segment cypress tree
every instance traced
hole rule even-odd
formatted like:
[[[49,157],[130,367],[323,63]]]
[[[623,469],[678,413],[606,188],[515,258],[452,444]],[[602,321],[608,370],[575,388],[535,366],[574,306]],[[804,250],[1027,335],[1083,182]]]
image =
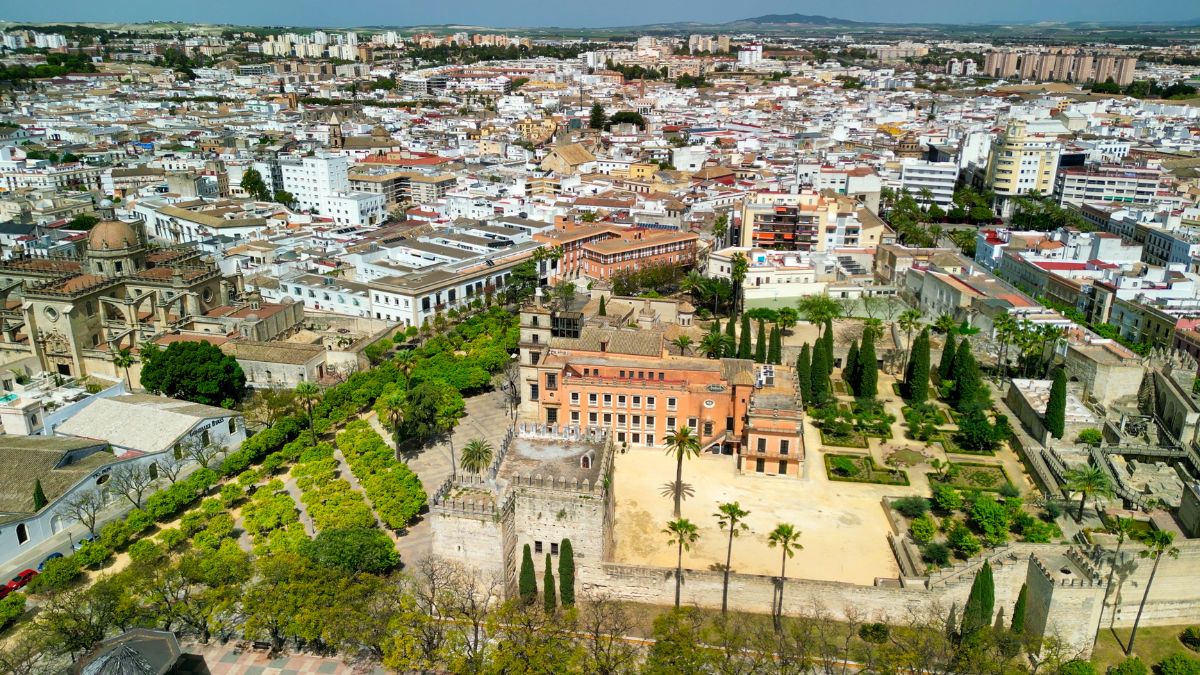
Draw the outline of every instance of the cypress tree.
[[[1055,439],[1060,439],[1064,436],[1065,425],[1066,389],[1066,377],[1064,369],[1060,367],[1056,369],[1045,412],[1045,426]]]
[[[803,403],[807,405],[811,404],[811,362],[812,356],[809,343],[805,343],[802,347],[796,366],[796,381],[801,393]]]
[[[45,495],[40,479],[36,479],[33,494],[33,499],[35,512],[39,511],[47,505],[48,501]]]
[[[960,343],[954,362],[951,377],[954,383],[951,399],[954,409],[962,414],[978,408],[985,402],[986,392],[979,369],[968,340],[964,339]]]
[[[909,374],[906,384],[906,391],[911,405],[918,405],[927,401],[929,388],[930,350],[929,331],[925,328],[914,341],[912,353],[909,360]]]
[[[782,364],[782,348],[780,330],[778,325],[774,325],[770,332],[767,362],[778,365]]]
[[[553,573],[552,566],[551,554],[547,553],[545,557],[545,563],[543,585],[543,593],[544,609],[547,614],[553,613],[557,607],[557,595]]]
[[[710,328],[710,332],[716,334],[721,333],[721,326],[719,318],[714,317],[713,322]]]
[[[843,379],[852,395],[857,395],[859,387],[859,349],[857,340],[853,340],[848,350],[845,366],[843,368]]]
[[[981,630],[990,625],[994,607],[994,581],[992,571],[989,562],[985,561],[983,565],[973,582],[968,599],[963,611],[960,633],[964,640],[974,636]]]
[[[857,388],[856,395],[861,398],[874,399],[878,393],[878,367],[876,354],[874,329],[868,328],[864,333],[858,356],[859,363],[856,369]]]
[[[726,328],[726,333],[732,340],[732,344],[737,345],[736,324],[735,318],[731,316],[728,321]]]
[[[574,603],[574,575],[575,569],[573,557],[573,549],[570,539],[563,539],[560,546],[560,554],[558,567],[561,605],[566,608],[572,607]]]
[[[753,359],[753,354],[750,318],[744,313],[741,318],[740,334],[740,339],[737,356],[740,359]]]
[[[953,332],[947,334],[945,346],[942,353],[939,365],[939,380],[943,381],[951,379],[951,373],[957,349]]]
[[[754,359],[756,363],[767,363],[768,351],[764,320],[759,318],[757,325],[757,331],[754,355]]]
[[[810,383],[811,401],[808,405],[822,406],[828,398],[830,389],[829,366],[830,360],[823,341],[820,341],[814,349],[810,375]]]
[[[598,311],[598,316],[606,316],[606,301],[605,296],[601,296]]]
[[[995,621],[993,628],[997,635],[1005,631],[1004,613],[1004,608],[1002,607],[997,610]]]
[[[832,320],[827,320],[822,335],[826,359],[826,377],[831,376],[834,368],[834,340],[832,324]]]
[[[1011,632],[1016,635],[1022,635],[1025,631],[1026,608],[1027,600],[1027,584],[1023,584],[1019,592],[1014,608],[1010,628]]]
[[[523,604],[528,605],[532,605],[536,598],[537,592],[535,572],[531,555],[531,549],[529,544],[524,544],[523,554],[519,578],[519,595]]]

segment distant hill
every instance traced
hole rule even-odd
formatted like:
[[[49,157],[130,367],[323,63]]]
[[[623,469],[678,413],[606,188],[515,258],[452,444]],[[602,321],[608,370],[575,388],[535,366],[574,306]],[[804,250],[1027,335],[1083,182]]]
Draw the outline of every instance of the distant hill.
[[[761,16],[734,21],[729,23],[740,24],[774,25],[785,24],[816,25],[824,26],[845,25],[855,25],[861,22],[819,15],[789,14],[769,14]]]

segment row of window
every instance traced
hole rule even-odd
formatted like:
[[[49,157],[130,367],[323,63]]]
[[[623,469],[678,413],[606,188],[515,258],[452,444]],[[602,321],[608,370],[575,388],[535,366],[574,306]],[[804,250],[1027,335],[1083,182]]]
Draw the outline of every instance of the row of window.
[[[629,407],[640,408],[645,404],[645,408],[651,410],[656,408],[656,396],[626,395],[616,395],[616,407],[621,408]],[[606,392],[603,396],[603,406],[612,408],[614,395]],[[589,405],[596,406],[600,399],[598,393],[588,393],[588,399]],[[671,411],[676,409],[678,400],[674,397],[667,397],[667,410]],[[581,396],[579,392],[571,392],[570,399],[572,405],[580,405]],[[548,389],[552,388],[554,375],[550,374],[547,381]]]

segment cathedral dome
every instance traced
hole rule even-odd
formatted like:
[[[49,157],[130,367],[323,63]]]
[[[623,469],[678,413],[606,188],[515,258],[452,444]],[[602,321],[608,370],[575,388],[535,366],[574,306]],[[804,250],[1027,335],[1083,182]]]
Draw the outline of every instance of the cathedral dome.
[[[91,230],[88,236],[88,248],[94,250],[116,250],[134,247],[140,243],[134,230],[127,222],[115,221],[103,221],[95,225]]]

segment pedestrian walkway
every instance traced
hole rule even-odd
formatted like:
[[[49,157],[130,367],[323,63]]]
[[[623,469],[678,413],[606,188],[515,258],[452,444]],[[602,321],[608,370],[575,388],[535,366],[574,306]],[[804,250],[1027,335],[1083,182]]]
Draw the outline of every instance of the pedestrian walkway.
[[[206,644],[193,643],[182,644],[184,655],[179,665],[173,672],[184,674],[239,675],[305,675],[312,674],[335,675],[347,674],[364,675],[383,675],[386,671],[374,664],[349,665],[336,658],[329,658],[306,654],[292,654],[271,655],[266,651],[239,648],[245,643],[232,643],[222,644],[215,642]]]

